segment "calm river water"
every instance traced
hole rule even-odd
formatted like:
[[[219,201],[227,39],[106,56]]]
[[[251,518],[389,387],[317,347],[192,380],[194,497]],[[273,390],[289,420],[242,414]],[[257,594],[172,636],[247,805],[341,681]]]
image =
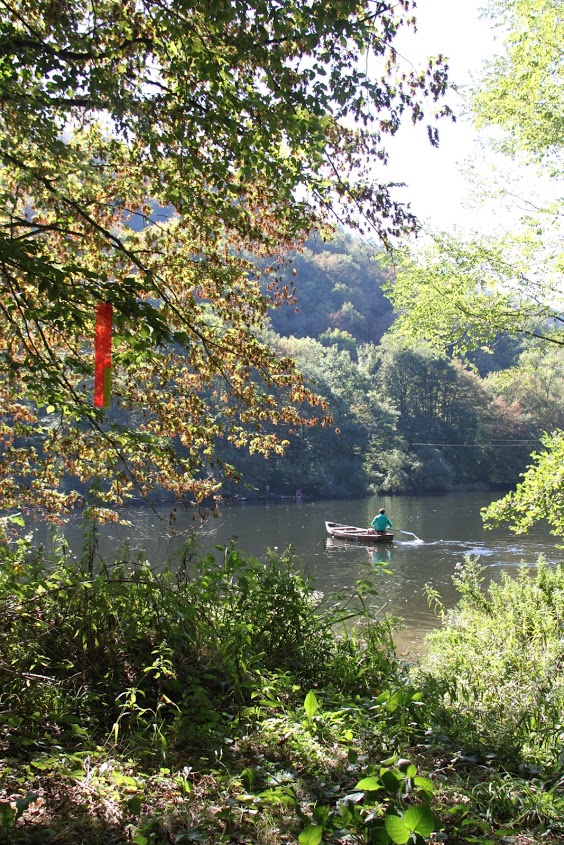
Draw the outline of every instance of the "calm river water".
[[[541,529],[525,537],[515,537],[505,530],[484,531],[479,510],[495,498],[495,494],[475,492],[424,497],[378,497],[356,500],[295,501],[291,499],[255,503],[247,502],[223,508],[219,516],[202,525],[194,521],[192,512],[177,511],[175,525],[169,526],[170,506],[159,508],[156,515],[150,508],[129,509],[125,515],[131,525],[106,525],[100,531],[100,554],[111,558],[119,544],[127,541],[132,549],[144,550],[152,564],[158,565],[180,546],[188,531],[196,529],[202,549],[212,552],[235,536],[243,552],[262,559],[268,549],[283,550],[290,545],[314,580],[318,590],[331,591],[353,588],[356,580],[366,575],[366,567],[376,560],[385,560],[391,575],[377,574],[378,604],[382,611],[402,618],[404,627],[397,635],[397,645],[402,652],[417,651],[425,634],[439,623],[427,605],[424,588],[428,583],[442,595],[446,607],[452,607],[457,597],[451,581],[456,565],[467,555],[479,556],[484,567],[486,580],[497,580],[503,571],[515,573],[521,562],[534,566],[540,553],[551,563],[561,562],[564,556],[556,547],[556,539]],[[389,548],[358,546],[326,537],[325,520],[368,526],[380,507],[385,507],[394,525],[395,542]],[[80,550],[82,533],[78,524],[71,523],[63,529],[73,552]],[[38,539],[46,538],[45,528],[37,528]]]

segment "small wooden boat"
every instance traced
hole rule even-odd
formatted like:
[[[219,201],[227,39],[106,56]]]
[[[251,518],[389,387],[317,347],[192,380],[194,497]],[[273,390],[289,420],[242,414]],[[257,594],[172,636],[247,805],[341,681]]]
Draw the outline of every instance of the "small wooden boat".
[[[369,544],[388,543],[393,541],[394,535],[390,533],[382,534],[376,534],[373,530],[369,529],[332,522],[325,522],[326,530],[329,535],[338,539],[348,540],[350,542]]]

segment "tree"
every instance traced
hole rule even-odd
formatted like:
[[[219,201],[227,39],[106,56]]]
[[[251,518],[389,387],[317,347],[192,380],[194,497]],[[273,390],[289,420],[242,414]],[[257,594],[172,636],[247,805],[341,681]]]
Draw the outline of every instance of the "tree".
[[[481,345],[487,346],[500,332],[539,337],[556,345],[564,345],[562,272],[564,268],[562,248],[562,203],[554,202],[543,207],[531,207],[517,228],[510,219],[511,229],[502,236],[470,237],[435,234],[430,247],[397,255],[397,278],[391,289],[392,300],[402,314],[397,329],[429,338],[429,328],[437,326],[431,334],[436,344],[462,353]],[[487,9],[493,21],[504,31],[506,52],[487,65],[484,77],[473,93],[472,106],[477,126],[508,130],[492,143],[522,163],[528,160],[544,166],[544,178],[561,174],[562,164],[564,57],[561,46],[564,40],[564,21],[559,0],[491,0]]]
[[[310,338],[279,338],[275,341],[283,353],[295,359],[307,382],[325,399],[332,416],[332,426],[303,426],[294,439],[285,457],[274,460],[275,482],[292,490],[298,485],[322,495],[365,495],[376,479],[382,476],[382,458],[397,441],[396,426],[396,414],[376,388],[373,380],[363,367],[354,360],[346,349],[340,349],[337,344],[326,346]]]
[[[552,176],[562,176],[562,143],[564,123],[564,55],[562,48],[564,37],[564,20],[560,3],[556,0],[501,0],[497,8],[502,23],[509,23],[508,52],[490,66],[482,87],[474,94],[474,106],[478,125],[496,125],[508,130],[501,146],[513,156],[523,152],[546,167]],[[532,462],[515,491],[483,511],[487,526],[509,523],[511,529],[519,533],[526,531],[539,521],[546,520],[555,534],[564,536],[564,481],[560,470],[564,445],[564,434],[560,428],[547,433],[543,439],[544,451],[532,454]],[[549,262],[548,283],[540,294],[550,297],[553,309],[547,324],[551,329],[547,339],[564,344],[560,331],[555,337],[554,329],[562,326],[562,275],[564,268],[561,231],[562,204],[555,204],[534,215],[531,222],[538,227],[548,219],[556,220],[556,236],[551,244],[546,234],[543,242],[548,245],[544,256]],[[538,299],[537,291],[531,288],[532,298]]]
[[[489,350],[501,334],[517,335],[523,338],[538,338],[554,346],[564,346],[564,291],[562,287],[562,256],[558,245],[561,220],[553,220],[553,232],[542,226],[540,215],[523,222],[523,228],[503,236],[465,237],[459,233],[438,233],[423,247],[398,250],[395,256],[395,277],[387,289],[398,314],[393,330],[398,336],[423,338],[439,350],[464,357],[476,349]],[[547,210],[544,215],[547,221],[550,214]]]
[[[499,500],[494,502],[482,511],[486,527],[492,528],[505,523],[517,534],[526,533],[539,522],[546,521],[551,529],[551,533],[557,536],[564,536],[564,431],[558,430],[550,434],[545,434],[541,440],[545,450],[531,453],[532,462],[522,476],[524,480],[518,484],[515,489]]]
[[[405,451],[412,453],[414,471],[405,473],[412,489],[426,492],[451,489],[456,484],[479,482],[494,483],[513,481],[518,477],[519,468],[512,461],[517,449],[512,448],[510,460],[506,450],[491,444],[506,440],[509,432],[513,435],[516,430],[515,417],[491,398],[481,377],[458,362],[434,351],[421,342],[416,344],[399,343],[389,334],[380,346],[380,366],[377,377],[382,386],[381,394],[389,399],[398,412],[398,432],[406,441]]]
[[[486,237],[437,234],[427,253],[406,252],[399,257],[397,279],[393,284],[392,301],[401,314],[397,327],[401,333],[431,338],[436,348],[463,355],[478,347],[487,348],[501,332],[539,339],[561,357],[564,344],[564,306],[562,234],[562,202],[555,201],[539,207],[531,206],[518,225],[510,218],[511,231]],[[472,95],[476,125],[498,129],[495,147],[520,162],[529,162],[542,169],[545,180],[562,175],[562,149],[564,61],[564,20],[559,0],[490,0],[488,11],[504,33],[506,52],[487,66],[485,76]],[[484,511],[489,525],[508,521],[512,530],[523,530],[545,517],[559,534],[564,524],[560,475],[549,485],[545,484],[547,467],[553,467],[561,454],[561,433],[551,433],[544,438],[545,452],[533,455],[533,462],[517,492]],[[521,507],[530,508],[529,492],[544,490],[541,504],[529,509],[526,520]],[[500,139],[499,129],[505,130]]]
[[[505,371],[489,376],[487,382],[491,389],[509,405],[518,405],[522,410],[523,415],[536,432],[543,431],[553,431],[564,428],[564,356],[559,348],[550,348],[532,347],[521,354],[518,365]]]
[[[505,34],[506,51],[487,64],[485,74],[473,97],[474,116],[478,126],[498,126],[506,130],[501,143],[501,148],[512,154],[518,154],[522,151],[540,161],[549,161],[561,171],[562,140],[564,132],[564,101],[562,95],[564,83],[564,65],[562,51],[564,40],[564,19],[560,0],[491,0],[489,10],[492,20]]]
[[[297,251],[291,256],[291,264],[284,275],[287,281],[291,270],[295,282],[299,313],[292,313],[290,309],[280,308],[271,314],[273,329],[280,334],[302,337],[318,337],[324,332],[341,331],[352,335],[358,343],[377,343],[394,318],[389,300],[382,293],[382,283],[386,280],[377,261],[383,254],[382,245],[359,239],[339,228],[329,240],[324,240],[316,233]]]
[[[386,159],[384,135],[395,132],[402,119],[423,120],[423,101],[437,102],[446,90],[446,67],[440,58],[419,72],[402,70],[393,43],[399,28],[412,25],[411,1],[289,0],[123,0],[6,0],[0,10],[0,262],[0,442],[0,507],[34,502],[58,512],[76,501],[78,490],[96,491],[97,505],[123,502],[128,496],[163,487],[197,501],[217,490],[220,475],[236,472],[220,463],[214,447],[219,436],[252,452],[277,453],[286,447],[275,426],[300,424],[299,407],[318,403],[289,359],[279,357],[257,338],[267,306],[293,299],[291,286],[278,284],[278,256],[305,238],[313,227],[327,227],[330,209],[343,221],[371,227],[385,240],[416,225],[410,213],[392,200],[388,185],[370,176],[369,167]],[[112,410],[92,408],[94,313],[99,302],[112,303],[114,318]],[[265,291],[247,254],[257,255],[268,279]],[[371,55],[381,70],[371,79],[358,59]],[[429,126],[429,138],[436,144],[436,128]]]

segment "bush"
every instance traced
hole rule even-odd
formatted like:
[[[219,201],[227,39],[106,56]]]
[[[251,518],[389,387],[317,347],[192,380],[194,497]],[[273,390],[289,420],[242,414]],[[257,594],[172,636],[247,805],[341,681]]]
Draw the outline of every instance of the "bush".
[[[279,690],[300,700],[309,687],[328,685],[350,696],[379,690],[383,682],[398,676],[399,670],[384,623],[371,623],[366,636],[358,636],[343,624],[350,617],[370,615],[360,596],[357,606],[351,606],[351,597],[325,597],[316,593],[290,553],[268,556],[267,562],[244,558],[235,546],[218,550],[218,555],[199,556],[194,540],[189,541],[179,557],[158,573],[144,560],[131,561],[124,548],[113,565],[105,561],[93,572],[93,549],[86,549],[82,561],[76,561],[61,542],[50,555],[23,542],[0,545],[0,708],[42,722],[87,724],[97,734],[113,729],[115,736],[134,726],[136,730],[163,731],[167,725],[186,741],[213,731],[226,715],[231,718],[260,695],[275,675]],[[371,586],[363,581],[358,590],[370,592]]]
[[[541,559],[534,575],[523,565],[516,579],[504,573],[500,584],[492,583],[483,591],[482,569],[475,560],[467,559],[454,580],[461,597],[456,608],[448,613],[441,629],[431,633],[427,639],[428,647],[417,676],[434,708],[434,716],[441,728],[465,749],[494,753],[513,763],[542,764],[555,767],[562,763],[562,746],[564,731],[564,568],[549,566]]]

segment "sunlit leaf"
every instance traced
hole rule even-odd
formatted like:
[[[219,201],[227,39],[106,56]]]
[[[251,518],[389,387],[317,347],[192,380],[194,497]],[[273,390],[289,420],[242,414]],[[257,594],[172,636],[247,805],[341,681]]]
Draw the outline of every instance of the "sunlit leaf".
[[[367,777],[362,779],[356,784],[355,789],[366,791],[377,791],[383,789],[382,781],[377,777],[371,777]]]
[[[411,829],[404,823],[403,819],[395,815],[390,814],[385,816],[385,828],[392,841],[398,845],[403,845],[408,842],[411,836]]]
[[[304,708],[308,719],[312,719],[315,714],[319,708],[319,704],[313,690],[310,690],[307,694],[304,701]]]
[[[299,834],[298,839],[300,845],[318,845],[322,841],[323,833],[323,827],[316,825],[309,825]]]

